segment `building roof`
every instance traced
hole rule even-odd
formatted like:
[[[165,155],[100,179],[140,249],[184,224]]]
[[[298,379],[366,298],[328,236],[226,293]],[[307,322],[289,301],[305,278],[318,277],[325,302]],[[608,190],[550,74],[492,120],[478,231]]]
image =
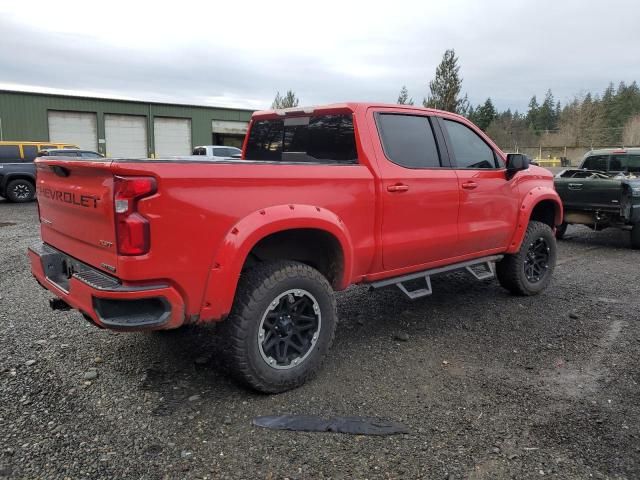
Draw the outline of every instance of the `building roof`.
[[[102,97],[83,95],[76,95],[52,93],[30,91],[24,90],[6,90],[0,89],[0,94],[4,93],[20,95],[34,95],[46,97],[53,97],[73,99],[108,101],[125,103],[148,104],[166,106],[174,106],[192,108],[199,108],[214,109],[249,112],[253,112],[256,110],[250,109],[229,107],[225,107],[210,105],[198,105],[183,103],[173,103],[141,100],[124,98]]]

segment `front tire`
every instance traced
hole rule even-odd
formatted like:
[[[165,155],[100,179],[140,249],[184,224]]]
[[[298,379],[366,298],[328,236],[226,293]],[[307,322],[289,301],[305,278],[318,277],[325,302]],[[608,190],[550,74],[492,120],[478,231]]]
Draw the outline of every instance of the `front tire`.
[[[242,274],[232,312],[223,325],[223,330],[228,342],[229,364],[239,380],[252,388],[265,393],[277,393],[299,387],[316,373],[333,341],[337,321],[336,304],[331,286],[322,274],[308,265],[292,261],[263,262]]]
[[[556,239],[552,230],[548,225],[537,221],[530,221],[519,251],[515,254],[507,255],[496,265],[496,274],[501,285],[515,295],[527,296],[536,295],[545,290],[551,280],[556,261],[557,253]]]
[[[35,195],[35,188],[34,184],[27,180],[21,179],[18,179],[8,182],[5,193],[8,200],[15,203],[21,203],[28,202],[34,199]]]

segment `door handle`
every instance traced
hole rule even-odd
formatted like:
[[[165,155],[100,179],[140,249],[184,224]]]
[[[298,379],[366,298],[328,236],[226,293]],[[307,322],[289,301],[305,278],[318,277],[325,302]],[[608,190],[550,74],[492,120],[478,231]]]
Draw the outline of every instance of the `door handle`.
[[[392,192],[405,192],[409,190],[409,186],[404,184],[393,184],[395,185],[391,185],[387,186],[387,191]]]
[[[477,183],[472,181],[469,181],[462,184],[462,188],[471,190],[477,188],[478,184]]]

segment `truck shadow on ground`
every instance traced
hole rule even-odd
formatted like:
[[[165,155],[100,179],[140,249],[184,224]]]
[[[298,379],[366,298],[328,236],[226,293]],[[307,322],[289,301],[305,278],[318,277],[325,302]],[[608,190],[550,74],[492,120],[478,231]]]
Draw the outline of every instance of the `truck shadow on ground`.
[[[630,231],[614,228],[610,228],[600,231],[595,231],[585,226],[580,226],[574,225],[568,227],[567,232],[561,243],[567,242],[576,245],[581,245],[593,247],[614,248],[622,248],[631,250],[630,241]]]
[[[471,335],[481,327],[487,332],[500,331],[501,327],[486,324],[501,321],[501,310],[509,310],[518,305],[528,304],[534,300],[511,297],[495,280],[478,282],[465,274],[449,274],[434,279],[434,295],[414,301],[409,300],[395,287],[372,291],[365,287],[353,287],[338,294],[339,323],[334,344],[319,375],[320,381],[327,375],[334,375],[357,357],[367,356],[367,352],[373,349],[379,353],[370,361],[379,363],[379,368],[385,368],[385,357],[389,355],[397,356],[402,333],[428,349],[430,344],[444,337],[456,336],[461,330]],[[195,395],[214,397],[224,401],[234,397],[257,399],[265,396],[251,392],[234,381],[224,357],[225,338],[218,334],[216,325],[187,327],[178,330],[148,334],[120,335],[116,348],[125,356],[137,355],[146,368],[139,382],[141,390],[158,392],[165,400],[151,413],[158,416],[169,415],[189,404],[185,400]],[[480,318],[478,311],[485,312]]]

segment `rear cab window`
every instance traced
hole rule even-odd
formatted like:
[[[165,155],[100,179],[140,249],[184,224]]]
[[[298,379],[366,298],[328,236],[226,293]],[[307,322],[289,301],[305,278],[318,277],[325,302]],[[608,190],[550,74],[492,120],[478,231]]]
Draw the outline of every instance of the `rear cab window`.
[[[245,155],[247,160],[262,161],[284,162],[353,164],[357,163],[357,154],[352,114],[329,114],[323,115],[304,116],[281,119],[255,120],[250,130]]]

